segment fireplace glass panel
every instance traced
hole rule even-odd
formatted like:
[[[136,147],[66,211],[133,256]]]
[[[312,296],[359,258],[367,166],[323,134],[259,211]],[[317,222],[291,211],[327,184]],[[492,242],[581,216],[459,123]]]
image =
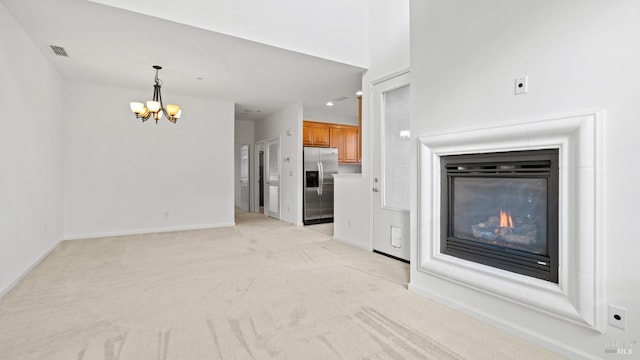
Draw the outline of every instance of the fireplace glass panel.
[[[453,192],[452,227],[453,237],[541,255],[547,255],[547,179],[541,178],[533,178],[453,177],[452,182]]]

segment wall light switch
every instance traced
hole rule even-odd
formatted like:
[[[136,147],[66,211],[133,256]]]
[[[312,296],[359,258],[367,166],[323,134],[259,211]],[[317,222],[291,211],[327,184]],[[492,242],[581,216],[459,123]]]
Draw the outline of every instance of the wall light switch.
[[[515,80],[515,95],[518,95],[527,93],[527,82],[528,78],[527,76],[523,76],[521,77],[517,77]]]

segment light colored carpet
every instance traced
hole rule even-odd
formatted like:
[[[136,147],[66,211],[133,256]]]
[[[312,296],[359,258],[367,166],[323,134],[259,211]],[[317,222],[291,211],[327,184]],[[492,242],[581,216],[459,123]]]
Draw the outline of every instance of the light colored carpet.
[[[334,224],[332,223],[322,223],[324,224],[320,224],[306,225],[305,228],[311,230],[322,233],[328,235],[333,236],[334,232]]]
[[[0,301],[0,359],[130,360],[219,359],[559,359],[557,355],[406,290],[409,265],[333,241],[327,234],[282,223],[257,214],[239,213],[236,227],[63,242],[56,250]]]

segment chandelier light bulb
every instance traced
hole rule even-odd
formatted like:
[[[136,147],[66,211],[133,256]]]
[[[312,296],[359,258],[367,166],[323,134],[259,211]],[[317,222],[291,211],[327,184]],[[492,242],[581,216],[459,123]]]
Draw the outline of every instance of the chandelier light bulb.
[[[166,108],[167,112],[168,115],[174,117],[180,111],[180,107],[177,105],[172,104],[168,104]]]
[[[161,107],[161,106],[160,102],[156,101],[147,101],[146,104],[147,108],[152,112],[155,113],[159,111]]]
[[[140,102],[131,102],[130,105],[131,111],[139,115],[144,112],[144,104]]]

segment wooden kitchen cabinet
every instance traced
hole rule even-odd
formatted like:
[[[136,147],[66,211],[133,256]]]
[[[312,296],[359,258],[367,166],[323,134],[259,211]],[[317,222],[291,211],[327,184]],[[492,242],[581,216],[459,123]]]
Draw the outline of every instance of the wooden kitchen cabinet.
[[[344,151],[342,150],[343,146],[342,141],[342,128],[337,126],[330,126],[329,130],[330,134],[330,145],[329,147],[338,149],[338,162],[343,164],[344,160]]]
[[[334,148],[338,148],[338,163],[358,163],[359,128],[355,126],[339,125],[330,125],[330,147]]]
[[[343,125],[326,123],[321,123],[309,121],[303,121],[303,146],[329,147],[338,149],[338,163],[360,163],[360,131],[358,126]]]
[[[342,152],[343,156],[342,163],[359,163],[359,131],[358,127],[344,127],[342,130],[342,146],[340,149],[339,153]]]
[[[307,121],[303,121],[303,145],[307,146],[324,147],[330,147],[330,133],[329,124],[325,123],[319,123]]]

